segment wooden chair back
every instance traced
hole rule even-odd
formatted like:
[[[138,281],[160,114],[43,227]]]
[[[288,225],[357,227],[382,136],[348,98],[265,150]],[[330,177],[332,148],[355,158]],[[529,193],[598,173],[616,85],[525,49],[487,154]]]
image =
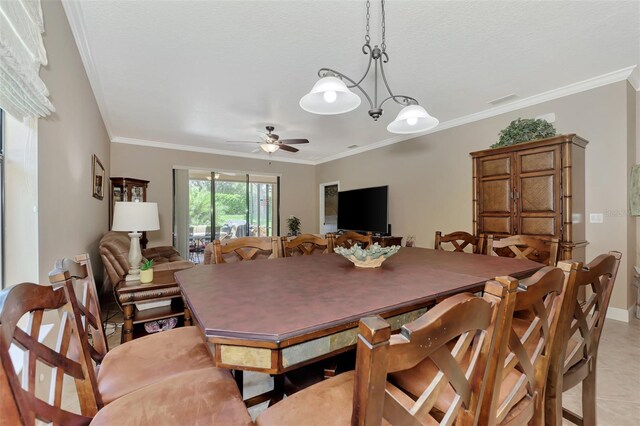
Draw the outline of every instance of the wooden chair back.
[[[544,418],[544,392],[548,370],[563,299],[566,293],[565,288],[569,281],[559,268],[545,267],[529,278],[525,289],[521,288],[516,294],[513,317],[510,322],[507,338],[501,342],[502,346],[496,352],[498,369],[495,375],[495,381],[489,385],[493,388],[491,399],[484,400],[480,424],[501,424],[520,425],[531,424],[542,425]],[[500,277],[495,280],[506,283],[515,279],[508,277]]]
[[[599,342],[602,332],[610,299],[622,256],[621,252],[614,251],[601,255],[585,266],[580,262],[561,261],[558,265],[570,278],[575,283],[569,286],[558,327],[558,331],[551,358],[551,363],[547,385],[546,404],[548,423],[561,425],[563,416],[577,424],[583,424],[583,419],[567,410],[562,409],[562,392],[574,387],[595,372]],[[592,386],[583,386],[583,401],[588,401],[595,405],[595,379]],[[595,418],[589,419],[585,415],[584,424],[595,422]],[[580,294],[586,294],[586,300],[581,301]],[[594,418],[595,410],[589,410]],[[593,394],[585,396],[585,391]],[[585,408],[583,403],[583,413]]]
[[[67,271],[71,277],[82,324],[88,336],[92,337],[88,341],[91,358],[99,365],[109,350],[106,335],[102,321],[102,317],[99,299],[94,277],[92,272],[89,254],[82,254],[75,257],[75,260],[67,258],[60,259],[56,261],[54,271]],[[50,276],[50,283],[55,286],[65,284],[65,276],[61,274],[54,274]],[[59,278],[60,282],[52,281]]]
[[[365,235],[352,231],[347,231],[338,236],[334,236],[334,243],[333,247],[343,247],[348,249],[357,244],[358,244],[364,249],[368,248],[368,247],[373,244],[371,232]]]
[[[215,264],[255,260],[261,258],[279,258],[279,246],[277,237],[242,237],[236,239],[228,240],[224,245],[218,240],[213,241],[213,259]]]
[[[82,342],[86,339],[77,309],[70,274],[59,271],[60,276],[55,279],[65,284],[57,287],[23,283],[10,287],[0,292],[0,358],[2,366],[0,370],[1,417],[9,424],[35,425],[37,420],[58,425],[87,425],[103,404],[95,391],[97,385],[89,354]],[[62,310],[56,346],[52,348],[41,342],[39,338],[45,312],[54,310]],[[62,408],[63,379],[66,374],[74,379],[81,410],[81,415]],[[48,396],[42,397],[42,389],[36,390],[36,385],[39,381],[37,374],[42,374],[42,364],[51,368],[51,385]],[[21,372],[17,372],[10,354],[12,344],[24,351],[24,362]],[[25,330],[17,326],[24,314],[28,319]]]
[[[290,257],[300,255],[308,255],[333,253],[334,243],[333,237],[331,234],[327,234],[325,238],[312,234],[302,234],[289,241],[287,237],[282,237],[282,251],[284,257]]]
[[[368,317],[360,320],[357,348],[352,421],[353,425],[380,425],[383,418],[391,424],[415,425],[428,424],[473,424],[478,415],[485,382],[494,349],[504,335],[501,325],[503,318],[510,317],[517,280],[504,285],[494,281],[487,282],[484,298],[467,293],[455,295],[441,302],[418,319],[403,326],[399,334],[391,335],[390,325],[380,317]],[[414,399],[398,387],[386,382],[387,374],[410,369],[429,358],[439,370],[423,393]],[[455,396],[446,413],[433,412],[434,405],[446,389],[453,389]]]
[[[472,247],[472,253],[483,254],[484,236],[478,237],[463,231],[458,231],[444,235],[443,236],[441,231],[437,231],[435,234],[435,250],[446,250],[443,247],[443,243],[447,243],[451,245],[453,249],[448,251],[464,252],[466,247],[470,244]]]
[[[556,266],[557,262],[559,246],[559,240],[555,238],[547,240],[520,235],[515,235],[498,240],[494,240],[493,235],[486,236],[486,254],[494,256],[511,257],[519,259],[528,259],[551,266]]]

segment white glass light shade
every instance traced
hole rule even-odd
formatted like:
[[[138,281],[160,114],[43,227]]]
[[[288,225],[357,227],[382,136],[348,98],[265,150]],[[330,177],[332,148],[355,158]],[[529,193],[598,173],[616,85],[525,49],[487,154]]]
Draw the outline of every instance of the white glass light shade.
[[[345,83],[337,77],[329,76],[324,77],[317,81],[310,92],[301,98],[300,103],[301,108],[309,112],[324,115],[328,115],[344,113],[354,110],[360,105],[361,101],[360,97],[349,90]]]
[[[280,145],[268,143],[263,143],[259,145],[261,149],[268,153],[272,153],[278,150]]]
[[[401,134],[407,134],[423,132],[431,129],[437,126],[440,123],[438,119],[429,115],[425,109],[419,105],[408,105],[401,110],[393,122],[392,122],[387,126],[387,130],[392,133]]]
[[[157,203],[153,202],[115,202],[112,230],[117,231],[135,232],[138,231],[151,231],[160,229]]]

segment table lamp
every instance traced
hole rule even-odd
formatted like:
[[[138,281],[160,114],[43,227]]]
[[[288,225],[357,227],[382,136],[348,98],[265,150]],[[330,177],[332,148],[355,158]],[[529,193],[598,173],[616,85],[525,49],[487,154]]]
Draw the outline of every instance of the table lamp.
[[[158,214],[157,203],[153,202],[115,202],[112,230],[117,231],[127,231],[131,240],[128,259],[130,268],[126,277],[126,281],[135,281],[140,279],[140,265],[142,258],[140,243],[141,231],[151,231],[159,229],[159,218]]]

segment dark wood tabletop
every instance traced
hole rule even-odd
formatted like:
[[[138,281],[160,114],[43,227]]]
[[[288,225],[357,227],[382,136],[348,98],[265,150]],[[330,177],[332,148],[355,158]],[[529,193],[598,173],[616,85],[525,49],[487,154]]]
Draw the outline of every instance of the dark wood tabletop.
[[[481,288],[486,281],[496,276],[509,275],[521,278],[532,274],[544,265],[530,261],[419,248],[402,248],[398,253],[384,262],[380,268],[370,269],[357,268],[348,260],[337,254],[305,256],[214,265],[202,265],[176,273],[176,278],[195,318],[210,341],[215,342],[219,339],[253,340],[262,344],[256,346],[275,348],[290,345],[297,337],[347,324],[356,323],[363,316],[408,310],[454,293]]]

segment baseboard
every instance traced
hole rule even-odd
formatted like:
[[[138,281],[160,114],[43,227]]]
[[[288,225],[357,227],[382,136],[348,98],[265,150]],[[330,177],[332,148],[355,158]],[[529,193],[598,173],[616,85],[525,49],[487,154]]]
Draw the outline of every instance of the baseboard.
[[[627,310],[619,308],[611,307],[608,308],[606,316],[607,318],[628,323],[633,314],[633,311],[636,305],[634,305]]]

